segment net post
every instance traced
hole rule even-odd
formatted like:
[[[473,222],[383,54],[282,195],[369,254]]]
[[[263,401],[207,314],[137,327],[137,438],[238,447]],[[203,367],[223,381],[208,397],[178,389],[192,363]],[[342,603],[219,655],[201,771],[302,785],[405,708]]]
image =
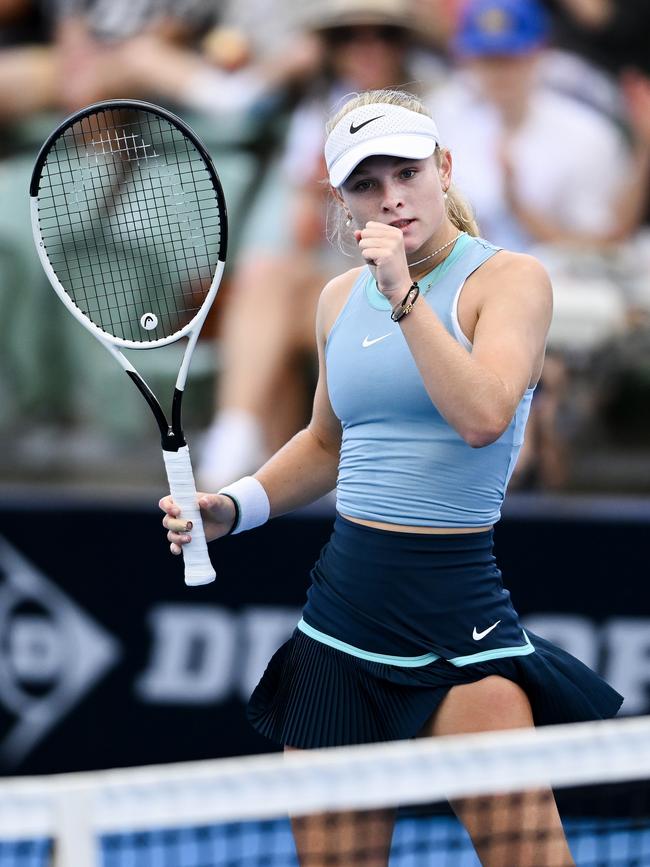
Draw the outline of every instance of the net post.
[[[99,841],[95,834],[92,817],[93,811],[93,792],[86,787],[64,792],[57,798],[56,809],[57,821],[56,825],[57,831],[53,844],[51,867],[101,867]]]

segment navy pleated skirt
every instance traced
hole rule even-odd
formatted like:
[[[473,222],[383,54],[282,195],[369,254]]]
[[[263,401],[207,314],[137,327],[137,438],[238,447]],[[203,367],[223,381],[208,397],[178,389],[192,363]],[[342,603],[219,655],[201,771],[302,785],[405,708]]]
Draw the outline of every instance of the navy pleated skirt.
[[[276,743],[304,749],[404,739],[417,736],[452,687],[496,674],[517,683],[528,696],[536,725],[583,721],[615,716],[623,698],[583,663],[550,642],[522,629],[494,559],[491,532],[468,534],[418,534],[383,531],[359,525],[338,517],[331,537],[312,572],[312,583],[299,627],[272,658],[248,705],[248,718],[256,730]]]

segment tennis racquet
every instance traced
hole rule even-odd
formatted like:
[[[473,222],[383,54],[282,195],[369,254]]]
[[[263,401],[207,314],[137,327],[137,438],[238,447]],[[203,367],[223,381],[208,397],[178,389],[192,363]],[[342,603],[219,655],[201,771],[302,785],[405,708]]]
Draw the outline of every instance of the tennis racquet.
[[[182,431],[181,404],[192,353],[223,274],[227,244],[227,216],[223,192],[217,173],[205,148],[183,121],[161,108],[139,101],[118,100],[94,104],[70,116],[50,135],[38,154],[30,185],[33,234],[41,263],[56,293],[79,322],[86,327],[115,358],[140,391],[153,412],[161,432],[163,455],[171,494],[181,509],[183,518],[193,522],[192,542],[183,548],[187,585],[207,584],[215,578],[204,535],[188,448]],[[188,340],[173,393],[170,424],[156,396],[120,349],[156,349],[187,336]]]

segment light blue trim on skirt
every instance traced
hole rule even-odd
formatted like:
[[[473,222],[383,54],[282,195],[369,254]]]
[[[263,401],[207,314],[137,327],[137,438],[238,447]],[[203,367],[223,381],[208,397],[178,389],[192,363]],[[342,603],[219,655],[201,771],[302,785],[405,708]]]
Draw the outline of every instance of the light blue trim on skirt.
[[[302,618],[296,626],[299,630],[313,639],[340,651],[367,661],[384,664],[411,668],[425,666],[442,658],[434,653],[429,653],[414,657],[394,656],[371,652],[361,649],[321,632],[308,624]],[[526,641],[524,645],[502,648],[498,648],[445,660],[453,665],[459,667],[495,659],[527,655],[535,652],[535,648],[531,643],[526,633],[522,630]]]
[[[440,658],[436,653],[429,653],[414,657],[394,656],[371,652],[361,649],[328,635],[312,627],[301,619],[297,625],[298,629],[313,639],[350,655],[372,662],[405,667],[417,667],[424,666]]]

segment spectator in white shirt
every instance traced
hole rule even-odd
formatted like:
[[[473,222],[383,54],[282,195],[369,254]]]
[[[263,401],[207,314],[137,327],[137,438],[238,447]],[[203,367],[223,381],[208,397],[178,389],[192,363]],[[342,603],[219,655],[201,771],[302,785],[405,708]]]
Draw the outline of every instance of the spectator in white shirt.
[[[538,0],[468,0],[453,44],[458,66],[447,81],[429,96],[428,106],[437,120],[444,144],[453,152],[456,183],[473,206],[482,235],[494,243],[516,251],[534,251],[551,270],[555,291],[556,311],[541,386],[532,407],[526,442],[513,481],[558,489],[570,481],[569,442],[561,432],[563,409],[570,399],[570,373],[565,361],[576,323],[595,318],[592,333],[613,334],[624,322],[624,306],[617,287],[604,281],[581,283],[554,269],[558,249],[574,263],[586,252],[620,240],[620,235],[629,233],[639,211],[633,189],[647,160],[638,161],[624,130],[596,108],[545,85],[542,73],[547,52],[548,24],[545,12]]]
[[[625,186],[630,160],[630,147],[621,129],[596,110],[541,85],[538,76],[547,34],[545,13],[535,0],[471,0],[454,43],[460,65],[447,83],[431,95],[429,104],[445,142],[454,155],[457,183],[472,203],[483,234],[497,244],[521,251],[538,242],[597,242],[615,232],[620,191]]]

